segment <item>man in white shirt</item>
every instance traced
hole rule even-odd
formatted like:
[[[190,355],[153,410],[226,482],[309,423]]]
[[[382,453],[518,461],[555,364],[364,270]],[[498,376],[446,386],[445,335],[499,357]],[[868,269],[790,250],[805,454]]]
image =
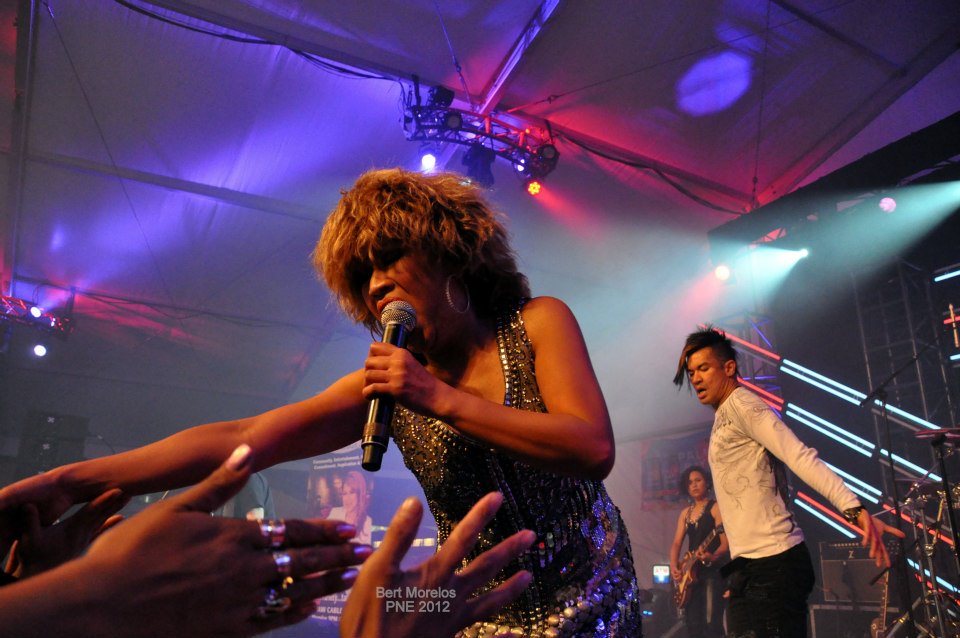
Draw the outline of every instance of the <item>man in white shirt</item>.
[[[881,535],[884,530],[901,536],[898,531],[872,519],[843,481],[818,458],[816,450],[803,444],[761,399],[738,383],[736,352],[723,332],[710,328],[688,335],[673,382],[682,388],[685,378],[701,403],[714,408],[715,418],[710,437],[708,458],[732,560],[724,572],[729,578],[728,635],[732,638],[802,638],[806,636],[807,599],[814,582],[813,566],[802,532],[788,506],[785,466],[834,505],[848,521],[863,530],[863,543],[878,565],[891,565]]]

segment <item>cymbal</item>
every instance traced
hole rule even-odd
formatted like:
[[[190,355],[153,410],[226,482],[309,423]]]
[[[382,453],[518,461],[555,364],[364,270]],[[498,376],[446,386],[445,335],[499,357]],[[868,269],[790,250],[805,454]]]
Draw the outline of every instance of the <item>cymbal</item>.
[[[932,430],[921,430],[914,433],[915,438],[925,439],[934,438],[939,436],[943,436],[948,439],[953,440],[960,439],[960,427],[953,427],[949,428],[943,428]]]
[[[908,492],[900,497],[921,496],[925,496],[944,495],[943,487],[943,483],[938,481],[919,481],[903,478],[897,478],[896,482],[910,485]]]

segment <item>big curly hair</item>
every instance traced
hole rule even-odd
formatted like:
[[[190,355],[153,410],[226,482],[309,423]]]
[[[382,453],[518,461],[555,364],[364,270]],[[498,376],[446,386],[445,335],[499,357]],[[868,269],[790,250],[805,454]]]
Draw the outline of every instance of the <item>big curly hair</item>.
[[[705,481],[708,490],[712,489],[713,485],[711,473],[703,467],[698,465],[694,465],[685,468],[679,477],[677,486],[679,495],[685,498],[689,496],[689,481],[692,473],[697,472],[701,474]]]
[[[418,253],[462,279],[477,315],[489,319],[502,306],[530,294],[527,278],[517,270],[516,260],[500,217],[481,196],[479,189],[462,176],[454,173],[424,174],[395,168],[370,171],[362,175],[350,190],[344,192],[325,224],[313,254],[313,263],[348,316],[375,332],[379,331],[378,319],[365,305],[362,295],[374,267],[383,267],[405,253]]]

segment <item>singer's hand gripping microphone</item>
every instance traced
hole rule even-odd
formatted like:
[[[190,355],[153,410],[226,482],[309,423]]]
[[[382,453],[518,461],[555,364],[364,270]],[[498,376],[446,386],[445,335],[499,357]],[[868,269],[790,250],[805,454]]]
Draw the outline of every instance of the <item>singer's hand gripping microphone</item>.
[[[362,469],[369,471],[378,471],[381,466],[382,457],[387,448],[395,401],[391,396],[373,397],[369,404],[367,418],[362,437]],[[416,327],[416,314],[414,308],[407,302],[398,300],[387,304],[382,311],[380,321],[383,328],[382,342],[391,344],[401,348],[405,347],[408,334]]]

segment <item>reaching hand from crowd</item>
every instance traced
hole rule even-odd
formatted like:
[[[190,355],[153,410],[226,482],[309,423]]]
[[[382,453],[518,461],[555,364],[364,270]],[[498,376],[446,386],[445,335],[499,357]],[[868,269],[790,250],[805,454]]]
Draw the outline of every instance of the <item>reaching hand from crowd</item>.
[[[340,626],[340,638],[418,638],[424,636],[447,638],[460,629],[480,619],[488,618],[498,609],[516,598],[530,583],[531,573],[519,571],[497,587],[477,596],[471,596],[508,563],[524,552],[534,541],[534,533],[526,529],[511,536],[473,560],[466,568],[458,571],[461,561],[473,548],[479,532],[487,525],[501,505],[503,497],[497,492],[483,497],[460,522],[437,553],[413,569],[403,570],[399,564],[411,546],[423,514],[422,505],[414,498],[407,499],[395,515],[380,547],[363,567],[344,608]]]
[[[102,494],[85,505],[72,515],[50,526],[41,526],[38,509],[32,504],[22,505],[18,522],[19,536],[12,546],[6,570],[8,574],[21,578],[32,576],[57,566],[80,555],[97,535],[114,525],[123,518],[116,513],[129,501],[118,488]],[[10,535],[16,534],[16,530],[7,530]]]
[[[38,576],[0,588],[0,624],[6,632],[24,638],[56,635],[92,638],[168,638],[172,636],[246,637],[300,621],[315,611],[314,599],[348,589],[357,573],[352,567],[364,561],[372,549],[349,541],[357,532],[350,524],[328,520],[250,521],[209,515],[239,491],[251,473],[252,461],[250,447],[243,445],[216,471],[196,486],[174,497],[154,505],[98,536],[84,556]]]
[[[72,505],[85,501],[75,495],[60,481],[60,467],[19,481],[13,484],[0,488],[0,551],[7,549],[24,532],[24,508],[29,506],[38,513],[40,525],[47,526],[53,525]]]

